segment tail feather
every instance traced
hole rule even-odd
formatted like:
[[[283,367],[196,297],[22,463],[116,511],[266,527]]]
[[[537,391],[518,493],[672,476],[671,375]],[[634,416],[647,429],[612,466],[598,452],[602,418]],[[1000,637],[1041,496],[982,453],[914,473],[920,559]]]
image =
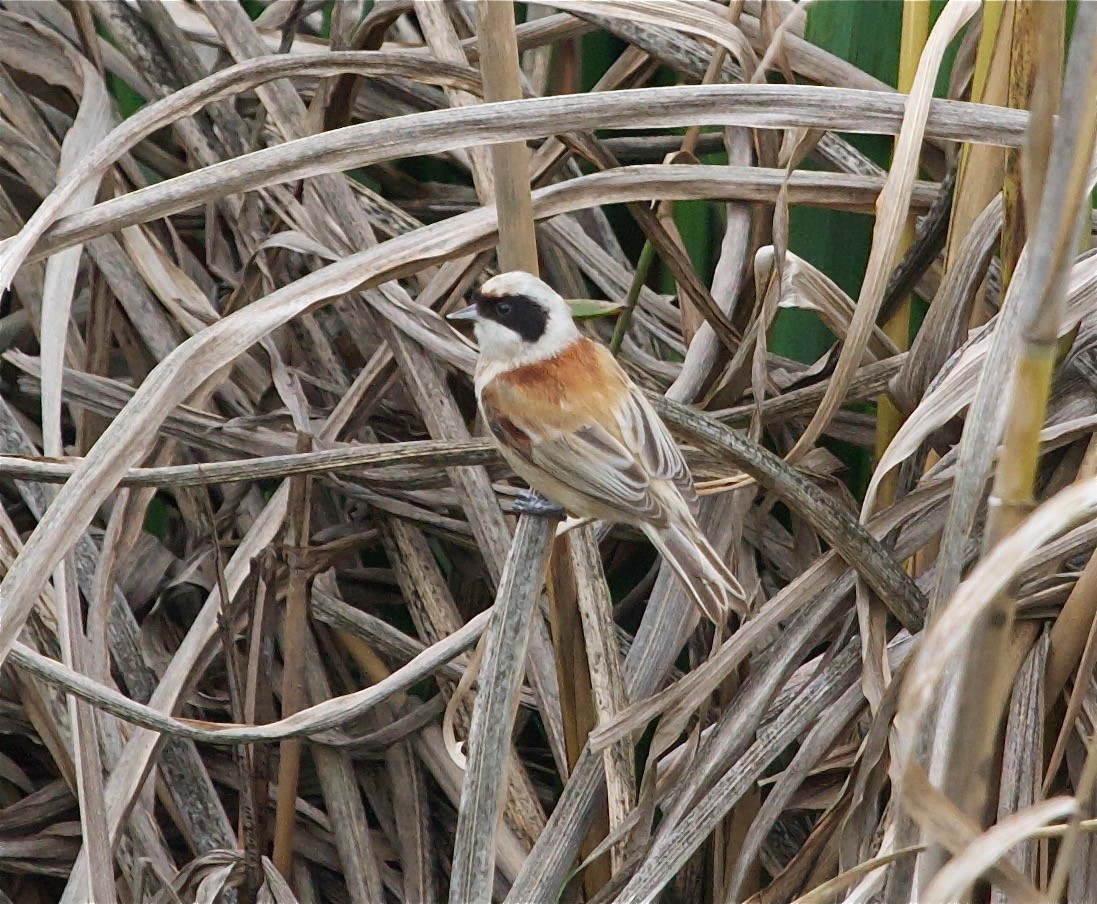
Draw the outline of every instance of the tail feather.
[[[716,624],[724,624],[731,609],[741,616],[746,614],[746,595],[740,583],[695,524],[674,524],[661,529],[651,527],[644,530],[682,584],[684,589],[701,612]]]

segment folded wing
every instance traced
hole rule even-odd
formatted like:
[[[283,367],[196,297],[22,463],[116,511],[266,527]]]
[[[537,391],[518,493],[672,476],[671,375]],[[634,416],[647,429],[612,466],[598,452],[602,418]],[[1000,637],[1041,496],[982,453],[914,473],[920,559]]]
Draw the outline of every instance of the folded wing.
[[[593,499],[619,513],[619,520],[648,523],[661,528],[680,515],[683,505],[691,512],[697,499],[685,460],[660,419],[608,352],[591,342],[586,352],[594,358],[589,371],[600,373],[605,379],[588,381],[572,380],[564,392],[544,392],[557,381],[542,381],[538,387],[501,377],[484,388],[480,400],[482,413],[494,435],[516,456],[580,494]]]
[[[692,511],[696,508],[696,494],[691,476],[681,451],[652,407],[635,388],[615,411],[616,421],[628,447],[633,450],[645,471],[653,478],[672,481]]]

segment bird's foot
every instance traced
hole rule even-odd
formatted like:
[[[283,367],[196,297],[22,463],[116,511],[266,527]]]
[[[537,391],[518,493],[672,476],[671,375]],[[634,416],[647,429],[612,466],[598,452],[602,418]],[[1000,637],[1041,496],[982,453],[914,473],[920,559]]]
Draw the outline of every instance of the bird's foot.
[[[513,508],[516,513],[540,517],[563,519],[566,514],[563,508],[551,502],[539,494],[531,490],[524,490],[514,499]]]

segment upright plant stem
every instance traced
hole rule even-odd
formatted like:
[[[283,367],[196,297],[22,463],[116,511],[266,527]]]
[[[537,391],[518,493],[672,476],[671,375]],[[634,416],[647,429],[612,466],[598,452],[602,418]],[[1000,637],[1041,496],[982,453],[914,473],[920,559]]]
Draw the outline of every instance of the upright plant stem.
[[[549,591],[549,609],[567,751],[568,775],[573,775],[590,733],[598,726],[591,677],[578,602],[578,582],[582,576],[575,572],[571,559],[569,537],[565,535],[555,540],[552,556],[552,565],[546,576],[546,584]],[[612,879],[610,859],[603,856],[590,863],[580,877],[582,888],[590,898]],[[607,809],[599,809],[580,848],[579,860],[585,861],[609,833],[609,815]]]
[[[308,542],[311,475],[291,478],[291,517],[287,537],[288,584],[283,622],[283,655],[282,716],[286,717],[304,707],[306,701],[304,682],[304,632],[308,630],[307,609],[307,572],[301,559],[302,551]],[[296,801],[302,743],[297,739],[288,739],[280,742],[280,750],[272,862],[287,880],[292,876],[293,838],[296,816]],[[299,434],[297,452],[311,451],[311,442],[305,434]]]
[[[985,104],[1008,105],[1010,96],[1010,74],[1014,61],[1014,24],[1017,12],[1016,4],[1005,0],[988,0],[983,4],[981,33],[972,76],[971,99]],[[957,189],[946,252],[946,264],[951,266],[964,236],[969,232],[978,214],[1002,188],[1005,176],[1007,153],[1005,149],[979,144],[968,144],[961,147]],[[972,327],[984,324],[992,314],[988,304],[977,297],[968,318]],[[1003,291],[1009,275],[1003,265]]]
[[[1062,316],[1065,271],[1076,244],[1078,218],[1083,197],[1065,199],[1070,211],[1048,211],[1049,196],[1063,191],[1064,186],[1043,186],[1050,159],[1057,149],[1052,143],[1052,120],[1060,95],[1062,32],[1065,25],[1065,4],[1058,0],[1019,3],[1017,24],[1029,38],[1030,52],[1021,56],[1018,92],[1025,87],[1034,108],[1026,161],[1007,170],[1005,202],[1006,225],[1023,231],[1026,212],[1033,240],[1064,242],[1062,248],[1035,249],[1030,288],[1041,293],[1022,327],[1023,346],[1014,374],[1012,399],[992,491],[984,548],[991,547],[1027,515],[1032,506],[1041,429],[1058,349],[1058,334]],[[1017,265],[1009,234],[1003,229],[1003,264]],[[1060,121],[1055,143],[1065,143],[1070,125]],[[1047,229],[1056,228],[1056,235],[1038,235],[1031,229],[1049,222]],[[1088,156],[1093,146],[1092,137],[1077,151]],[[1076,43],[1076,55],[1083,49]],[[1011,80],[1011,101],[1015,94]]]
[[[654,244],[649,240],[644,243],[639,257],[633,279],[626,300],[625,307],[621,312],[616,323],[609,347],[613,355],[617,356],[630,326],[633,313],[654,256]]]
[[[1061,20],[1065,14],[1064,3],[1046,3],[1042,0],[1015,0],[1011,5],[1013,18],[1006,103],[1012,108],[1029,109],[1032,105],[1038,61],[1044,66],[1053,66],[1053,58],[1062,64],[1064,22],[1049,21],[1049,12],[1059,11],[1054,17]],[[1006,166],[1002,189],[1004,206],[1001,240],[1001,264],[1003,288],[1007,285],[1015,269],[1027,236],[1027,231],[1021,152],[1015,148],[1006,152]],[[1046,81],[1045,88],[1049,96],[1043,100],[1053,107],[1057,106],[1061,91],[1059,79]],[[1038,199],[1032,198],[1030,203],[1035,205]],[[1035,215],[1035,208],[1028,213]],[[1038,186],[1029,186],[1030,191]]]
[[[1086,176],[1097,130],[1097,111],[1092,101],[1097,92],[1097,9],[1088,3],[1079,7],[1064,86],[1063,99],[1058,108],[1044,102],[1059,81],[1059,66],[1049,51],[1062,12],[1054,3],[1039,4],[1042,21],[1033,97],[1033,113],[1024,163],[1029,210],[1038,204],[1039,216],[1029,216],[1028,265],[1014,278],[1022,281],[1010,294],[1020,309],[1020,347],[1016,362],[1002,445],[990,498],[984,548],[990,548],[1017,526],[1031,510],[1039,455],[1039,432],[1043,424],[1057,351],[1067,274],[1077,246],[1076,238],[1086,191]],[[957,704],[946,720],[943,789],[972,819],[981,820],[987,803],[989,773],[995,758],[995,739],[1014,676],[1017,656],[1008,656],[1013,635],[1015,601],[1004,593],[987,609],[966,659],[957,691]]]
[[[909,0],[903,4],[898,86],[900,92],[909,93],[913,84],[922,50],[928,38],[930,23],[930,0]],[[881,395],[877,401],[876,442],[875,454],[877,462],[886,450],[902,423],[902,415],[886,395]],[[910,343],[910,323],[911,301],[908,296],[884,326],[884,331],[900,350],[908,350]],[[897,472],[892,472],[882,482],[879,492],[881,504],[890,504],[893,497]],[[900,256],[914,239],[914,221],[908,219],[898,248]]]
[[[499,243],[497,252],[501,271],[522,270],[538,275],[538,259],[529,180],[530,154],[525,142],[517,141],[492,145],[491,155],[495,180],[496,202],[499,213]],[[522,99],[522,87],[515,27],[513,3],[494,0],[480,0],[478,5],[480,45],[482,49],[480,65],[484,84],[484,99],[487,103]]]

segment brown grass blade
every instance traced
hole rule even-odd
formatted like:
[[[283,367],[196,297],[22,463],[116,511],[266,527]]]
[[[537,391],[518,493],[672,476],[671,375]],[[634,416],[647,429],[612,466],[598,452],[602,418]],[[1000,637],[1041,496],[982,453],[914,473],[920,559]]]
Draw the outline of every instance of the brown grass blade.
[[[496,606],[493,610],[470,731],[468,763],[464,776],[450,883],[450,901],[456,904],[490,901],[494,874],[494,834],[502,801],[495,777],[505,768],[520,676],[529,640],[529,621],[540,595],[551,544],[554,520],[525,515],[519,522],[506,567],[500,579]]]
[[[569,558],[575,574],[577,603],[582,621],[595,711],[600,724],[612,719],[628,704],[610,601],[593,528],[588,526],[577,530],[568,535]],[[626,739],[605,749],[603,753],[609,797],[609,832],[614,833],[621,827],[636,804],[635,771],[630,740]],[[625,850],[619,845],[611,851],[613,867],[615,871],[623,866]]]
[[[303,138],[243,156],[95,206],[86,213],[66,219],[50,233],[43,246],[49,250],[98,234],[109,223],[108,230],[185,210],[207,198],[219,197],[354,166],[367,166],[410,154],[427,154],[456,149],[474,140],[495,143],[540,137],[556,131],[579,131],[601,128],[673,127],[692,124],[822,128],[889,134],[898,131],[902,118],[902,98],[856,90],[772,85],[715,85],[623,90],[617,92],[556,98],[536,98],[411,115],[397,126],[385,120]],[[925,135],[948,139],[1020,146],[1027,121],[1026,113],[953,101],[932,100],[926,117]],[[1,252],[15,260],[15,250],[7,243]]]

